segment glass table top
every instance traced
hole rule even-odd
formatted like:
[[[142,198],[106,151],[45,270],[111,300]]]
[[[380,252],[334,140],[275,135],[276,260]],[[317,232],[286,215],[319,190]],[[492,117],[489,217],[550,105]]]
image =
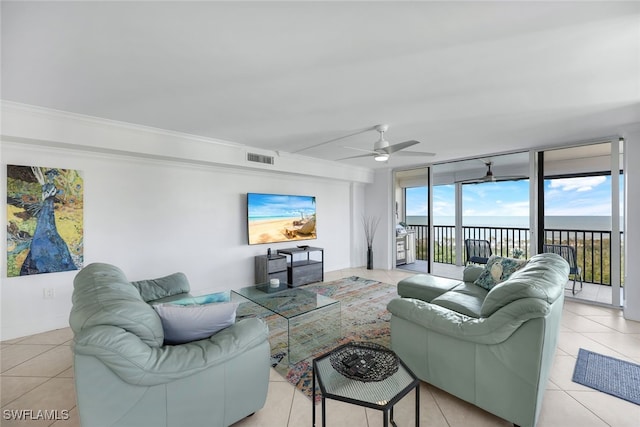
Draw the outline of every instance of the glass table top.
[[[364,382],[348,378],[340,373],[332,366],[329,353],[314,360],[314,367],[324,395],[334,399],[361,403],[371,407],[386,407],[399,395],[416,386],[419,380],[404,365],[399,359],[398,370],[392,375],[381,381]]]
[[[284,286],[274,289],[268,284],[252,286],[231,291],[279,315],[288,319],[326,307],[334,304],[338,304],[339,302],[328,297],[300,288],[289,288]]]

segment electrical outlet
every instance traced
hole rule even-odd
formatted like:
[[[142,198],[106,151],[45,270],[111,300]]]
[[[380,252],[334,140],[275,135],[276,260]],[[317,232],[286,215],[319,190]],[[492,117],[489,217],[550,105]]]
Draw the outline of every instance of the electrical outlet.
[[[54,288],[44,288],[43,291],[43,298],[46,299],[54,299],[55,297],[55,292]]]

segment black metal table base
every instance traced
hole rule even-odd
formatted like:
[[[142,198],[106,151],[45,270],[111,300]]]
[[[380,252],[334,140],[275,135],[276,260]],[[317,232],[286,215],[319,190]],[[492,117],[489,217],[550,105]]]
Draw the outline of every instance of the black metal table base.
[[[394,404],[390,408],[386,409],[372,408],[380,410],[383,412],[383,427],[388,427],[389,423],[394,427],[398,427],[394,420]],[[316,427],[316,374],[315,369],[313,369],[312,378],[312,387],[313,392],[312,397],[312,426]],[[415,387],[415,426],[419,427],[420,423],[420,403],[419,392],[420,384],[418,383]],[[322,427],[326,427],[326,399],[320,392],[321,398],[321,403],[322,407],[321,411],[322,421]],[[406,394],[397,396],[397,400],[402,399]],[[356,401],[350,403],[358,404]]]

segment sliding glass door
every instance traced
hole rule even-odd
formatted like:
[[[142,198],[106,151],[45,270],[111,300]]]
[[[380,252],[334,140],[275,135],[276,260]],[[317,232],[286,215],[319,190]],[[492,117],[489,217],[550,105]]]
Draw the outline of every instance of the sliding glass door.
[[[465,239],[479,239],[488,241],[493,253],[497,255],[525,257],[529,254],[529,154],[525,152],[492,156],[433,165],[433,204],[433,224],[432,228],[433,266],[434,274],[461,279],[466,258],[465,247]]]
[[[489,240],[494,255],[528,258],[536,253],[550,251],[549,245],[571,246],[580,274],[574,276],[578,282],[574,292],[572,279],[564,293],[567,297],[620,306],[623,300],[624,242],[624,199],[623,142],[617,139],[562,148],[490,156],[432,165],[422,168],[395,172],[395,197],[397,230],[393,250],[397,267],[460,279],[465,262],[465,238]]]
[[[571,283],[575,277],[578,282],[574,293],[573,283],[569,284],[572,292],[567,292],[567,297],[620,306],[622,301],[623,254],[624,235],[622,215],[624,211],[624,175],[621,158],[623,151],[622,145],[618,140],[572,147],[548,150],[541,153],[543,174],[540,227],[539,239],[543,246],[565,247],[575,259],[575,275],[571,276]]]
[[[395,212],[396,226],[395,239],[392,250],[397,268],[424,273],[431,272],[430,260],[431,256],[431,222],[429,188],[429,167],[395,172]]]

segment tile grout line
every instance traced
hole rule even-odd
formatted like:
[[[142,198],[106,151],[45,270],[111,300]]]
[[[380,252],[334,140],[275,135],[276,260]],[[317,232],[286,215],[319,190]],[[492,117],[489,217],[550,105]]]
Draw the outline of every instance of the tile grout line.
[[[27,346],[32,345],[52,345],[52,347],[27,359],[24,360],[16,365],[13,366],[4,371],[0,372],[0,376],[7,376],[6,372],[16,368],[29,361],[33,359],[57,348],[57,345],[51,344],[12,344],[16,346],[19,345]],[[7,375],[10,376],[12,375]]]
[[[599,341],[598,341],[592,337],[585,335],[586,334],[595,334],[598,332],[575,332],[577,333],[583,337],[593,341],[602,346],[615,353],[619,354],[628,359],[635,360],[633,357],[616,349],[612,347],[608,344],[605,344]],[[619,358],[618,356],[610,356],[613,357]],[[620,331],[615,331],[618,332]]]
[[[439,403],[437,398],[430,388],[431,387],[425,387],[431,396],[438,410],[449,427],[451,427],[451,425],[444,412]],[[427,384],[429,383],[424,383]]]
[[[613,427],[601,417],[593,411],[588,407],[578,400],[566,390],[560,390],[570,398],[573,399],[577,404],[581,406],[585,409],[595,417],[601,421],[606,425],[610,427]],[[583,391],[575,390],[575,392],[582,393],[603,393],[599,391],[594,389],[593,391]]]
[[[49,345],[53,346],[52,347],[34,356],[29,358],[10,368],[5,371],[0,372],[0,380],[2,377],[9,378],[46,378],[46,380],[21,394],[14,399],[6,403],[2,408],[6,408],[14,402],[40,387],[50,382],[56,378],[65,378],[67,377],[58,377],[69,368],[66,368],[54,375],[50,376],[29,376],[19,375],[15,376],[6,374],[6,372],[18,367],[30,361],[35,358],[45,354],[69,343],[71,339],[59,344],[44,344],[38,343],[24,344],[20,344],[20,342],[6,345],[11,346]],[[73,406],[70,411],[77,406],[75,401]],[[30,337],[25,337],[21,341],[25,340]],[[73,368],[73,361],[70,367]]]
[[[22,394],[14,399],[10,401],[6,404],[2,406],[2,410],[8,407],[9,405],[18,400],[29,393],[49,382],[56,377],[31,377],[17,376],[15,377],[9,377],[12,378],[46,378],[46,380],[32,388],[26,391]]]
[[[292,386],[291,402],[289,408],[289,413],[287,419],[287,426],[289,426],[291,422],[292,412],[293,414],[293,409],[295,398],[295,394],[296,390],[295,385],[293,388]],[[314,422],[315,424],[315,419]]]

